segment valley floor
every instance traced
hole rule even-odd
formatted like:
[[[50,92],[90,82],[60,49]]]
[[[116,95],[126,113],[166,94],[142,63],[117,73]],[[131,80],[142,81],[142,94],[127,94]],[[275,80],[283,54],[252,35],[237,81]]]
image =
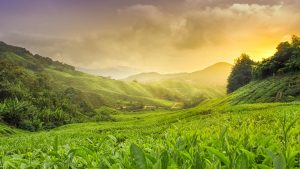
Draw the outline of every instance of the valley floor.
[[[66,125],[52,130],[32,133],[10,128],[4,125],[0,125],[0,168],[142,168],[237,168],[283,168],[300,168],[300,102],[275,103],[214,106],[213,102],[190,109],[174,111],[165,111],[115,114],[116,122],[87,123]]]

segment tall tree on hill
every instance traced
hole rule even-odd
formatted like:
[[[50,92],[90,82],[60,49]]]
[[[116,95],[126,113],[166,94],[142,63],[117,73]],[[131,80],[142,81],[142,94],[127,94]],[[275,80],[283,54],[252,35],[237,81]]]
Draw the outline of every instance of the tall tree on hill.
[[[252,80],[252,65],[254,64],[254,60],[253,62],[248,55],[244,54],[242,54],[235,62],[235,64],[230,75],[228,79],[227,92],[228,93],[230,93],[247,84]]]

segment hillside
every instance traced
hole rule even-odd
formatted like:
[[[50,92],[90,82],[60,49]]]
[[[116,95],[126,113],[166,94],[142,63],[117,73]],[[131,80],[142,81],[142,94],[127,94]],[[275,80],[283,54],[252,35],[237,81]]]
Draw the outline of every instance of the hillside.
[[[226,90],[227,78],[231,71],[232,65],[224,62],[220,62],[210,66],[202,70],[189,73],[165,74],[161,74],[154,72],[143,73],[131,76],[123,80],[129,82],[137,82],[145,85],[157,87],[163,86],[174,93],[179,97],[184,98],[186,107],[192,107],[206,100],[218,98],[225,96]]]
[[[113,120],[109,114],[97,111],[99,108],[108,107],[121,110],[132,111],[137,111],[145,109],[179,109],[194,106],[206,100],[221,97],[225,95],[225,86],[204,86],[188,83],[184,81],[173,81],[169,80],[162,83],[145,84],[137,82],[127,81],[120,81],[104,77],[91,75],[78,71],[72,66],[62,63],[58,61],[54,61],[49,58],[31,54],[30,52],[23,48],[13,46],[0,42],[0,68],[1,72],[0,87],[0,103],[4,108],[4,121],[14,126],[31,130],[37,130],[42,123],[46,128],[51,128],[68,123],[90,121],[100,121]],[[18,114],[18,111],[23,112]]]
[[[43,59],[39,57],[26,59],[17,65],[13,64],[15,59],[23,60],[22,54],[13,53],[5,56],[1,63],[1,74],[0,131],[0,167],[7,168],[141,168],[244,168],[296,168],[300,166],[300,162],[298,158],[299,150],[299,102],[285,103],[255,103],[260,102],[290,101],[299,99],[299,74],[291,74],[271,77],[254,81],[223,98],[205,102],[199,106],[192,105],[194,100],[204,101],[202,97],[196,99],[197,92],[212,98],[217,95],[222,95],[225,89],[214,81],[214,85],[203,86],[174,79],[168,79],[146,84],[135,82],[124,82],[90,75],[76,71],[72,67],[59,63],[50,62],[39,67],[31,67]],[[117,99],[133,100],[164,104],[173,103],[167,100],[183,98],[191,98],[190,103],[193,108],[178,110],[157,110],[134,112],[125,112],[102,106],[93,110],[89,110],[89,105],[105,104],[107,100],[97,100],[106,97],[112,99],[107,103],[115,103]],[[154,98],[166,92],[167,89],[174,97],[158,100]],[[207,68],[190,76],[195,77],[198,73],[203,77],[208,76]],[[18,128],[34,131],[41,129],[49,129],[49,131],[29,132]],[[19,96],[22,100],[7,99],[12,96]],[[212,69],[218,72],[222,69]]]
[[[162,74],[154,72],[143,73],[131,76],[123,80],[128,81],[133,81],[135,80],[142,83],[152,83],[169,80],[176,81],[183,81],[188,83],[192,83],[204,86],[212,85],[221,86],[225,86],[227,83],[227,78],[232,68],[232,65],[228,63],[223,62],[219,62],[206,68],[202,70],[189,73],[166,74]]]
[[[71,87],[77,90],[81,93],[81,96],[87,103],[96,108],[104,105],[117,108],[124,107],[134,107],[144,105],[152,105],[160,107],[170,107],[177,102],[183,102],[187,100],[185,94],[187,91],[187,87],[177,91],[173,93],[172,89],[167,86],[159,85],[146,85],[134,82],[127,82],[119,81],[103,77],[99,77],[76,71],[74,67],[57,61],[53,61],[49,58],[31,54],[30,52],[23,48],[11,46],[1,42],[0,45],[0,60],[15,65],[19,66],[37,74],[41,74],[46,75],[53,84],[58,89],[64,90]],[[216,98],[225,94],[224,92],[220,92],[219,89],[215,91],[211,89],[207,91],[203,88],[203,92],[192,86],[188,86],[188,88],[197,89],[197,92],[192,95],[205,98]],[[219,72],[215,72],[214,76],[218,76]],[[192,77],[197,77],[196,72]],[[176,87],[176,84],[172,85]]]
[[[297,74],[283,75],[279,76],[271,77],[261,80],[255,80],[237,90],[226,97],[218,100],[225,103],[237,104],[254,103],[278,102],[287,102],[300,100],[300,76],[296,73]]]
[[[276,51],[273,55],[258,62],[253,62],[247,54],[242,54],[237,60],[228,79],[228,84],[227,88],[228,93],[234,92],[224,99],[223,102],[229,102],[233,104],[251,103],[272,102],[288,102],[300,100],[300,74],[299,76],[300,68],[300,38],[293,35],[290,41],[282,42],[277,46]]]
[[[122,101],[126,106],[126,103],[139,101],[147,104],[151,104],[163,106],[168,106],[172,105],[172,101],[163,100],[159,96],[155,96],[142,86],[135,83],[127,83],[101,77],[94,76],[76,71],[74,67],[69,65],[64,64],[57,61],[53,61],[49,58],[43,57],[38,55],[34,55],[25,49],[8,45],[2,42],[0,45],[0,61],[20,67],[22,71],[31,76],[35,77],[41,75],[46,76],[51,85],[60,90],[65,90],[71,87],[80,92],[82,96],[91,106],[96,108],[104,105],[111,106],[122,105]]]

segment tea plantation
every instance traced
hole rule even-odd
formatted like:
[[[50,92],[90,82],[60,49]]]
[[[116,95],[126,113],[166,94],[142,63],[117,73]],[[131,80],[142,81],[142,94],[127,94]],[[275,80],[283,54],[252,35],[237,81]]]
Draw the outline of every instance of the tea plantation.
[[[268,168],[285,169],[300,168],[300,102],[284,103],[244,104],[239,105],[219,104],[209,103],[190,109],[174,111],[163,111],[131,113],[119,113],[112,116],[117,120],[113,122],[87,123],[71,124],[47,131],[35,132],[27,132],[7,127],[4,125],[0,125],[0,168],[137,168],[141,169],[148,168],[168,169],[175,168],[229,168],[233,169],[250,168]]]

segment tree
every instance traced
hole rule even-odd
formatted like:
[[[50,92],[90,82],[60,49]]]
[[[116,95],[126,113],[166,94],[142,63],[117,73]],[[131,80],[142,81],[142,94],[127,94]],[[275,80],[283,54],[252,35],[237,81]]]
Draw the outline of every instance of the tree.
[[[291,55],[289,59],[285,64],[285,66],[288,72],[296,72],[300,70],[300,38],[294,35],[292,38],[291,49]]]
[[[228,93],[230,93],[247,84],[252,80],[252,65],[254,65],[254,61],[252,61],[248,55],[244,54],[242,54],[235,62],[235,64],[230,75],[228,79],[227,92]]]
[[[265,59],[256,66],[253,72],[254,78],[261,79],[266,78],[270,76],[287,74],[288,73],[292,73],[299,72],[300,70],[300,38],[294,35],[292,38],[291,42],[283,42],[278,45],[276,49],[278,50],[276,52],[272,57]]]

